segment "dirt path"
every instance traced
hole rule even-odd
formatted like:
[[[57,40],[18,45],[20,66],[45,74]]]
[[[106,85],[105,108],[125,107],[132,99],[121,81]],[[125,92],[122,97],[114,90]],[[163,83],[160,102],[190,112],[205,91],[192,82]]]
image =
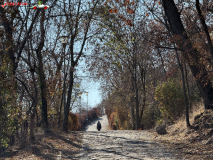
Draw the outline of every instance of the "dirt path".
[[[89,125],[86,127],[86,131],[97,131],[97,122],[100,121],[100,122],[102,126],[102,127],[101,131],[105,131],[110,130],[109,128],[107,116],[105,115],[102,116],[98,118],[98,119],[94,121]]]
[[[169,160],[174,159],[178,159],[176,155],[177,151],[172,151],[166,148],[161,144],[157,142],[153,142],[150,138],[148,131],[122,130],[117,131],[109,130],[107,117],[104,115],[97,120],[87,127],[86,131],[83,136],[83,148],[81,153],[75,159],[88,160],[114,160],[112,159],[119,160],[136,159],[140,160],[159,159],[167,159]],[[102,130],[97,132],[96,126],[99,119],[102,125]]]
[[[41,133],[36,134],[36,143],[30,144],[26,144],[26,148],[20,149],[15,146],[13,151],[6,152],[5,154],[0,154],[0,160],[3,159],[11,160],[14,159],[30,159],[34,160],[59,159],[84,160],[123,160],[127,159],[148,160],[152,159],[169,160],[173,159],[202,160],[209,160],[213,159],[212,149],[213,145],[205,145],[203,146],[197,143],[189,143],[182,135],[179,139],[177,136],[172,136],[169,134],[163,135],[159,135],[153,130],[146,131],[144,130],[109,130],[108,121],[106,115],[104,115],[95,121],[86,128],[86,131],[75,131],[67,133],[59,132],[54,132],[46,135]],[[102,125],[102,130],[97,132],[96,126],[99,119]]]

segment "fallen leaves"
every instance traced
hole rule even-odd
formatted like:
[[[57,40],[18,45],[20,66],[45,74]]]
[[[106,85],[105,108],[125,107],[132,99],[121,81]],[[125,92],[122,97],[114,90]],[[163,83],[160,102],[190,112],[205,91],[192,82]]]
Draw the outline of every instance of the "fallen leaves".
[[[81,148],[77,147],[82,145],[82,135],[78,133],[72,132],[70,133],[55,133],[52,135],[42,135],[44,134],[35,135],[36,137],[36,143],[34,144],[28,144],[27,147],[22,150],[17,146],[13,146],[16,147],[16,151],[17,150],[15,155],[10,157],[7,157],[8,160],[17,159],[34,159],[32,160],[38,159],[42,160],[47,159],[54,159],[54,157],[57,157],[58,153],[59,152],[54,152],[57,150],[62,152],[64,156],[69,155],[69,156],[72,155],[73,156],[79,152]]]

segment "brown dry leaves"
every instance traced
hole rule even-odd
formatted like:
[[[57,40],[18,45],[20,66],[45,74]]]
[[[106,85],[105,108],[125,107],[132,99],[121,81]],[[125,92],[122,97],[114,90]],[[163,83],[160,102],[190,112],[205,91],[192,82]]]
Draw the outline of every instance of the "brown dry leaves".
[[[19,159],[38,159],[42,160],[49,159],[56,159],[60,152],[61,150],[62,155],[62,159],[71,159],[77,155],[82,147],[82,139],[83,133],[81,132],[70,132],[68,133],[51,133],[46,135],[42,134],[37,134],[35,143],[27,145],[24,149],[19,149],[17,145],[15,148],[14,146],[12,151],[8,154],[2,157],[2,159],[14,160]]]

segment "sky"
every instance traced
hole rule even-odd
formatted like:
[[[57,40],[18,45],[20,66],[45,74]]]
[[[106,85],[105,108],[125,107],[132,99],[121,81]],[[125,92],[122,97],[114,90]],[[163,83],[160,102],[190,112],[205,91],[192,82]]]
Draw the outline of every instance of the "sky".
[[[100,82],[91,78],[89,78],[89,73],[88,71],[84,72],[83,73],[82,69],[85,68],[85,62],[83,61],[81,61],[78,66],[79,66],[80,69],[77,70],[77,76],[81,76],[82,80],[80,84],[80,91],[83,92],[81,98],[82,107],[83,106],[87,106],[87,96],[85,92],[88,92],[88,107],[92,107],[91,108],[95,107],[99,104],[101,103],[102,99],[101,91],[99,90],[100,88]],[[76,109],[73,109],[73,112],[76,112]],[[78,102],[79,104],[79,99]],[[75,80],[74,81],[75,83]]]
[[[100,93],[98,89],[99,89],[100,85],[100,83],[99,82],[89,81],[83,80],[82,83],[82,88],[86,88],[85,89],[88,93],[89,91],[88,96],[88,103],[89,107],[94,107],[98,104],[101,103],[102,98]],[[87,103],[87,97],[85,93],[83,93],[82,96],[82,101],[83,103]]]

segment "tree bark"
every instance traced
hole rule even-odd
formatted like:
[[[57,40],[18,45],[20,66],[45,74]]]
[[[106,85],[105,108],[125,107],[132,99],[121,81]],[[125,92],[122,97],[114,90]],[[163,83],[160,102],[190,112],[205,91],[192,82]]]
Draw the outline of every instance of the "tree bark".
[[[42,105],[42,126],[45,131],[48,131],[48,126],[47,109],[47,99],[46,97],[47,93],[47,89],[45,77],[44,72],[43,65],[43,61],[42,63],[43,57],[41,51],[44,45],[45,30],[44,29],[44,10],[42,10],[42,14],[40,23],[41,35],[41,41],[37,50],[36,51],[37,56],[39,64],[38,72],[40,84],[41,95]]]
[[[212,84],[210,81],[210,79],[205,67],[200,60],[199,54],[197,50],[193,48],[189,38],[186,33],[180,18],[180,13],[179,13],[175,4],[173,0],[162,0],[165,13],[168,18],[169,23],[173,32],[174,40],[180,49],[184,51],[183,56],[190,68],[192,73],[195,78],[199,89],[204,101],[205,109],[213,109],[213,91]]]
[[[59,113],[58,118],[58,128],[60,128],[61,120],[61,114],[63,101],[64,96],[63,95],[63,91],[62,94],[60,106],[59,111],[58,115]]]
[[[68,92],[67,102],[64,116],[63,129],[65,132],[68,132],[68,118],[70,106],[72,92],[74,79],[73,70],[74,72],[74,67],[75,66],[71,65],[70,74],[69,72],[70,76],[69,78],[70,80]]]
[[[199,0],[196,0],[196,7],[199,17],[205,33],[207,38],[209,49],[212,59],[213,59],[213,47],[210,35],[209,36],[208,28],[205,22],[205,20],[200,9],[199,2]]]
[[[187,73],[188,75],[187,71],[186,64],[184,60],[185,75],[186,84],[187,88],[188,95],[188,99],[189,111],[192,112],[191,99],[189,86],[188,81],[188,80],[187,76],[188,78]]]
[[[36,98],[35,101],[34,99],[32,104],[33,108],[32,112],[33,112],[31,115],[30,131],[30,138],[31,142],[34,142],[35,140],[34,130],[35,126],[35,117],[36,107],[38,102]]]
[[[189,116],[189,109],[188,105],[186,92],[185,81],[184,72],[183,68],[182,63],[180,63],[178,52],[179,51],[175,50],[178,62],[179,67],[181,71],[182,80],[183,92],[184,99],[185,105],[185,112],[186,120],[186,124],[188,128],[190,127]]]
[[[143,113],[145,108],[146,102],[146,89],[145,85],[146,87],[145,83],[146,85],[145,81],[146,77],[145,79],[146,73],[145,69],[140,66],[139,66],[141,74],[141,78],[143,89],[143,102],[141,111],[140,116],[140,125],[142,130],[143,130],[143,126],[145,125],[142,125],[142,121]]]
[[[130,107],[129,106],[130,111],[131,121],[132,128],[134,131],[135,127],[135,122],[134,109],[134,100],[132,96],[131,96],[130,100],[131,98],[131,104],[129,105]]]
[[[136,130],[138,130],[140,126],[139,112],[139,106],[138,93],[138,87],[137,89],[136,87],[135,94],[136,94],[135,99],[136,115]],[[135,86],[137,87],[137,85]]]
[[[32,109],[33,107],[31,117],[30,132],[30,138],[31,142],[34,142],[35,140],[34,130],[35,126],[35,119],[36,109],[38,102],[38,92],[36,83],[35,74],[34,76],[35,70],[35,64],[33,69],[32,66],[30,66],[31,70],[34,70],[31,72],[34,86],[35,93],[34,91],[34,96],[32,104]]]

